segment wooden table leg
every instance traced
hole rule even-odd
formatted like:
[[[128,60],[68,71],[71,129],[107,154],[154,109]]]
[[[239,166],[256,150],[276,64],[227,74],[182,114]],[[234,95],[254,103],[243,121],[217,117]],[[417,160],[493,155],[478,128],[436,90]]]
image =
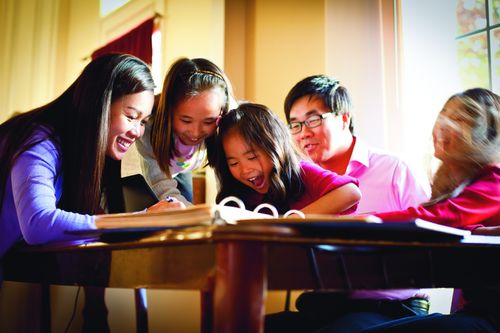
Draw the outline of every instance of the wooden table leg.
[[[264,326],[265,300],[267,288],[267,268],[266,247],[260,243],[248,242],[233,242],[229,241],[217,244],[217,249],[214,300],[214,332],[221,333],[248,332],[256,333],[263,332]]]

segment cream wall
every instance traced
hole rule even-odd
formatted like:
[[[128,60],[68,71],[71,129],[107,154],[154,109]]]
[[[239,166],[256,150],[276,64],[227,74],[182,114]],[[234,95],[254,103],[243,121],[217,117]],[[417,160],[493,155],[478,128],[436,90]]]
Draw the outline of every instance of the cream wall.
[[[311,73],[320,73],[325,71],[325,31],[324,12],[325,4],[323,0],[309,0],[306,5],[303,0],[293,0],[287,1],[285,7],[280,0],[236,0],[227,2],[226,15],[226,23],[225,68],[228,75],[233,81],[237,98],[264,104],[283,117],[283,102],[286,95],[295,82]]]
[[[1,45],[0,58],[0,121],[4,121],[15,111],[24,111],[36,105],[41,105],[47,101],[47,96],[52,96],[55,92],[57,67],[61,58],[54,47],[60,40],[60,23],[61,1],[57,0],[38,1],[26,0],[0,0],[0,41]]]
[[[326,43],[327,47],[326,54],[326,73],[337,78],[349,91],[353,100],[354,112],[353,119],[356,133],[373,145],[385,149],[387,139],[385,135],[386,131],[384,100],[384,88],[385,84],[383,54],[384,49],[383,30],[383,16],[391,13],[384,13],[381,6],[384,1],[379,0],[375,1],[357,0],[344,1],[340,0],[326,0],[326,8],[327,26]]]
[[[324,71],[325,66],[324,21],[324,1],[318,0],[307,1],[307,4],[300,0],[287,1],[285,6],[280,0],[257,0],[255,6],[255,18],[256,16],[254,51],[254,80],[253,89],[255,101],[266,105],[276,112],[283,114],[283,102],[288,91],[297,80],[310,73]]]
[[[166,0],[166,10],[163,29],[164,35],[163,39],[164,43],[165,64],[164,69],[165,72],[173,61],[181,56],[191,58],[202,57],[207,58],[222,67],[224,63],[224,0],[205,0],[201,1],[197,0],[173,1]]]

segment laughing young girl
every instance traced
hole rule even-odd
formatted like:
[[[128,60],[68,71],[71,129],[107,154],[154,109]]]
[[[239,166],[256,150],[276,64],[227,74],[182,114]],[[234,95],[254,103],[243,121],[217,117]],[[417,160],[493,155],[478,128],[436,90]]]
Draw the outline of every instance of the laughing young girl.
[[[219,183],[217,202],[228,196],[235,196],[240,198],[248,209],[253,209],[261,203],[268,203],[276,207],[280,215],[291,209],[300,210],[304,213],[345,214],[355,211],[360,195],[356,179],[346,176],[340,176],[333,172],[323,169],[311,162],[302,160],[294,147],[287,127],[273,112],[263,105],[246,103],[227,113],[221,118],[213,147],[209,147],[208,155],[209,163],[215,170]]]

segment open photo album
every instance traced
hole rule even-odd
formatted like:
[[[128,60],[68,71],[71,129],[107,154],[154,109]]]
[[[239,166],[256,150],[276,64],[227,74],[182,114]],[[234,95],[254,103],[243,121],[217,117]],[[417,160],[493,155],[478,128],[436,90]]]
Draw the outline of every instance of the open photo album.
[[[338,215],[304,214],[300,211],[292,210],[280,215],[274,206],[265,203],[258,206],[253,211],[247,210],[244,204],[238,197],[227,197],[218,204],[202,204],[160,212],[149,213],[142,210],[159,201],[141,174],[122,178],[122,185],[126,213],[99,215],[98,228],[90,230],[67,231],[71,234],[90,236],[94,235],[134,233],[138,234],[171,229],[202,226],[216,225],[221,227],[230,226],[232,231],[238,230],[239,225],[242,232],[253,226],[253,230],[263,230],[255,227],[285,227],[294,231],[293,235],[299,235],[307,237],[322,238],[410,241],[419,241],[423,242],[457,240],[467,239],[474,241],[470,231],[449,227],[418,219],[404,221],[385,223],[380,219],[372,215]]]
[[[338,216],[334,215],[274,216],[244,209],[244,208],[221,205],[200,204],[185,208],[173,209],[168,211],[156,213],[131,213],[109,214],[100,216],[98,229],[67,232],[72,234],[90,236],[117,233],[142,233],[162,230],[215,225],[218,231],[224,232],[225,228],[230,227],[231,232],[244,232],[250,230],[266,230],[270,227],[286,228],[294,231],[292,235],[298,235],[304,237],[338,239],[402,241],[435,242],[446,241],[460,241],[465,238],[472,240],[470,231],[449,227],[417,219],[408,221],[384,223],[374,216]]]

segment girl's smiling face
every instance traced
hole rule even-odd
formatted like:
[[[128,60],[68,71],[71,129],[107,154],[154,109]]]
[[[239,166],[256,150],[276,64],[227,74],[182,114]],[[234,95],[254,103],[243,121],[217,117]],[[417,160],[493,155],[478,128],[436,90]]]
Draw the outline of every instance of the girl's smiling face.
[[[145,123],[147,122],[151,114],[154,101],[154,96],[153,91],[143,91],[139,93],[125,95],[112,102],[110,109],[110,125],[107,144],[106,155],[115,160],[121,160],[132,144],[143,135]]]
[[[264,194],[268,192],[270,185],[270,176],[273,169],[273,164],[271,159],[263,150],[258,147],[252,147],[247,143],[237,130],[232,129],[223,137],[223,147],[226,157],[228,167],[232,175],[235,179],[259,193]]]
[[[225,102],[225,98],[223,90],[219,88],[213,88],[204,91],[197,95],[185,99],[179,102],[174,109],[173,116],[173,131],[183,144],[188,145],[197,145],[203,142],[204,139],[213,134],[216,128],[216,121],[221,112]]]

